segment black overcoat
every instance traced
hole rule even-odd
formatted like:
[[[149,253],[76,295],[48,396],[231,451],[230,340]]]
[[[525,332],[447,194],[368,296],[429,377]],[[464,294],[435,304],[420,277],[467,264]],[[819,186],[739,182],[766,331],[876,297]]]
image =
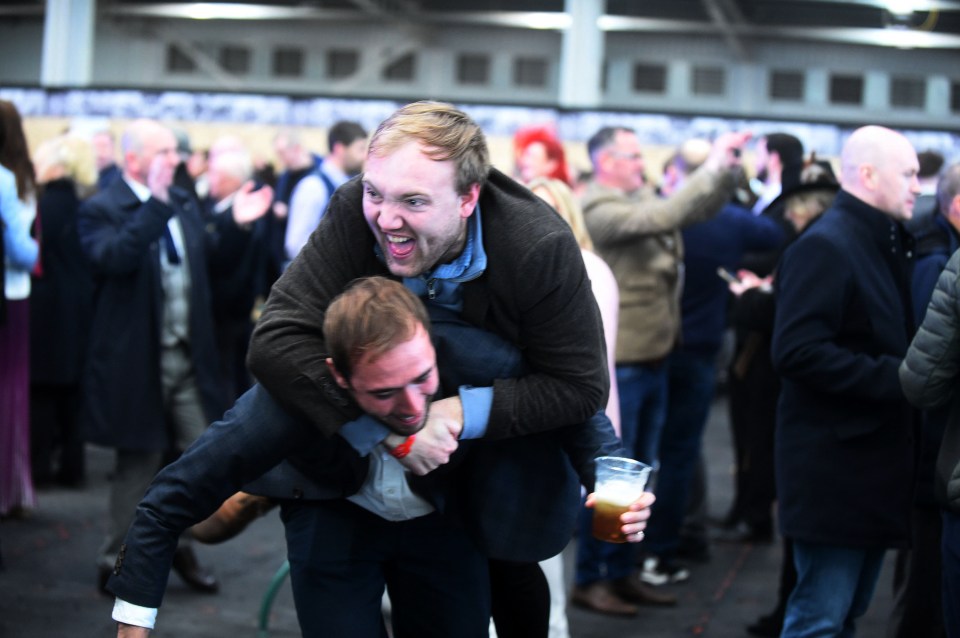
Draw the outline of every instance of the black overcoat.
[[[84,203],[79,212],[78,229],[82,248],[93,265],[95,281],[94,311],[84,383],[84,406],[81,417],[82,431],[87,441],[107,446],[135,450],[165,450],[172,444],[164,413],[160,372],[160,350],[163,306],[159,249],[167,222],[175,212],[181,220],[190,275],[189,306],[189,339],[197,385],[208,420],[212,422],[222,412],[217,373],[218,366],[212,324],[204,231],[196,202],[180,189],[171,188],[169,206],[152,197],[142,203],[122,178]]]
[[[782,534],[799,541],[855,547],[898,547],[908,544],[915,461],[914,445],[916,421],[900,387],[897,370],[909,343],[912,325],[908,292],[910,247],[900,223],[842,190],[829,210],[786,250],[778,271],[776,313],[772,352],[773,363],[783,382],[778,409],[775,462]]]
[[[73,385],[80,381],[89,332],[92,310],[93,283],[89,264],[82,253],[77,232],[77,214],[80,203],[74,182],[67,179],[53,180],[44,186],[37,202],[41,229],[40,246],[42,273],[33,277],[31,284],[30,311],[30,374],[32,383],[59,385]]]

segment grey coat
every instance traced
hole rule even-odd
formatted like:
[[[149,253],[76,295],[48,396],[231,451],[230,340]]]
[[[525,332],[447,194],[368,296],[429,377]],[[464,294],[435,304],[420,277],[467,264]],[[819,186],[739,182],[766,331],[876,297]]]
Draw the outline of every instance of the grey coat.
[[[934,487],[935,495],[941,507],[960,514],[960,395],[957,390],[960,379],[960,250],[952,256],[939,278],[924,319],[899,369],[899,376],[906,398],[917,407],[927,409],[949,404],[949,417],[937,460]]]

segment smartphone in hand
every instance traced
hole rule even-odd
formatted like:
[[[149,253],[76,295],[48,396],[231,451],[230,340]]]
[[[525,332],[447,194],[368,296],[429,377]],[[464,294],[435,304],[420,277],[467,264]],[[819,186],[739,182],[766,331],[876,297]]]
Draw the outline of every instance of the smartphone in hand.
[[[718,267],[717,272],[718,276],[725,280],[729,284],[738,284],[742,281],[733,273],[729,270],[723,267]]]

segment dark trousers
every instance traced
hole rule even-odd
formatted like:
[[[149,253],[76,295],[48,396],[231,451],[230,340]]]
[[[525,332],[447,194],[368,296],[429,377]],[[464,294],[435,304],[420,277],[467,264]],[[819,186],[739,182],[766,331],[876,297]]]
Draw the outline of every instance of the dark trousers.
[[[84,445],[79,433],[78,422],[80,395],[79,385],[30,384],[31,453],[31,464],[35,483],[46,483],[55,480],[65,484],[76,484],[83,480],[85,473],[85,460]],[[58,462],[53,461],[58,456]]]
[[[226,405],[231,405],[245,392],[252,386],[252,378],[246,366],[246,356],[253,325],[247,317],[238,319],[234,318],[216,320],[215,325],[216,344],[219,356],[221,385],[223,389],[223,395]]]
[[[960,514],[948,511],[942,511],[943,524],[942,531],[942,590],[943,614],[946,633],[949,638],[960,638]]]
[[[346,500],[305,502],[288,501],[281,504],[281,516],[285,526],[292,590],[303,637],[308,638],[385,638],[387,634],[381,613],[381,599],[385,586],[392,602],[391,620],[394,638],[487,638],[491,604],[486,560],[466,534],[451,519],[436,513],[406,521],[389,522]]]
[[[749,366],[744,369],[732,368],[729,383],[729,397],[730,419],[733,434],[736,468],[735,494],[734,503],[727,522],[733,524],[741,520],[753,527],[772,529],[772,506],[776,498],[774,471],[774,442],[777,402],[779,395],[779,380],[770,363],[769,344],[765,344],[755,354]]]
[[[550,606],[550,594],[546,578],[538,563],[523,563],[495,560],[491,559],[489,563],[490,583],[492,595],[492,612],[498,638],[546,638],[549,634]]]
[[[941,596],[941,534],[942,522],[939,509],[932,507],[915,507],[911,512],[911,525],[913,533],[913,544],[911,549],[902,549],[897,552],[894,574],[894,602],[889,621],[887,634],[888,638],[940,638],[945,637]]]

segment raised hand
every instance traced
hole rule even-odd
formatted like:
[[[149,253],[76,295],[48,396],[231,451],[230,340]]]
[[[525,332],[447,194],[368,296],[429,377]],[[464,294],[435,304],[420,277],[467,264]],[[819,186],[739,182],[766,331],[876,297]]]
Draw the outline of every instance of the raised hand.
[[[234,221],[239,225],[249,224],[262,217],[270,208],[274,194],[273,189],[266,185],[254,191],[254,181],[247,181],[239,190],[234,197],[232,208]]]

